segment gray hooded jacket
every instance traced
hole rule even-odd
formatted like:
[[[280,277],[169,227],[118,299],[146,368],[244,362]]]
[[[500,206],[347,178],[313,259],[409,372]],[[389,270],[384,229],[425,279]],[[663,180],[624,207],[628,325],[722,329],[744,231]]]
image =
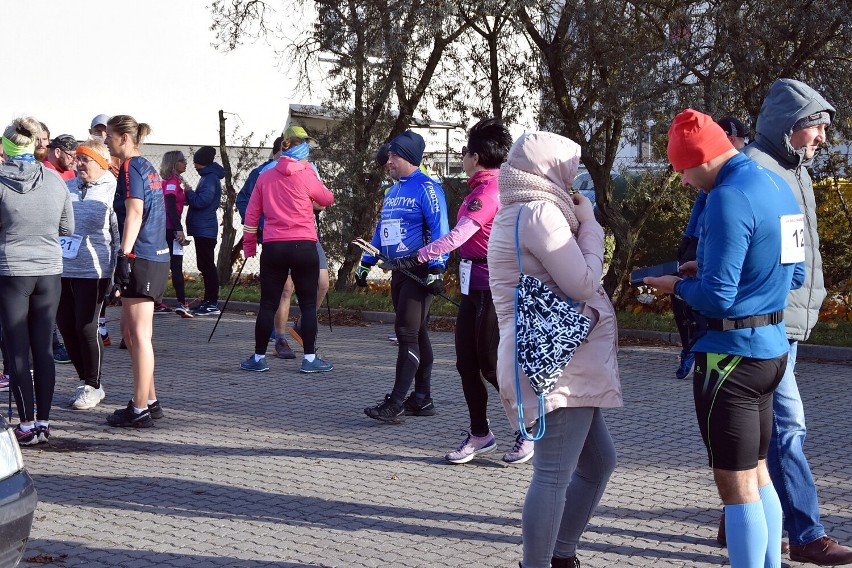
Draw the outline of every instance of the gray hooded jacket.
[[[58,239],[59,235],[71,235],[74,230],[74,219],[70,196],[65,183],[57,173],[45,168],[42,164],[17,160],[8,160],[0,166],[0,276],[36,276],[61,274],[63,268],[62,251]]]
[[[804,286],[790,292],[784,317],[788,339],[802,341],[807,339],[818,320],[819,310],[826,296],[817,228],[816,204],[810,174],[806,168],[811,165],[812,160],[805,160],[805,149],[795,150],[790,143],[793,125],[800,119],[820,111],[828,111],[833,122],[835,110],[821,95],[804,83],[789,79],[778,79],[773,83],[764,101],[757,122],[755,141],[743,149],[744,153],[762,166],[778,174],[788,182],[805,218],[806,272]]]

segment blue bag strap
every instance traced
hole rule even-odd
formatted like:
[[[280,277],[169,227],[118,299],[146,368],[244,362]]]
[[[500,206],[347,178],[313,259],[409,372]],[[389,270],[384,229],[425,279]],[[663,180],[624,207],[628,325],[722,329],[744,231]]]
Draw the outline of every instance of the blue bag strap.
[[[517,332],[518,303],[520,283],[515,289],[514,298],[515,334],[514,335],[514,366],[518,420],[520,433],[523,438],[530,441],[536,441],[542,438],[545,432],[545,415],[544,394],[538,394],[538,412],[539,416],[536,434],[531,434],[527,432],[524,419],[521,387],[521,383],[519,374]],[[524,206],[520,207],[516,221],[515,238],[516,236],[516,249],[519,268],[519,273],[523,274],[519,242],[519,221]]]

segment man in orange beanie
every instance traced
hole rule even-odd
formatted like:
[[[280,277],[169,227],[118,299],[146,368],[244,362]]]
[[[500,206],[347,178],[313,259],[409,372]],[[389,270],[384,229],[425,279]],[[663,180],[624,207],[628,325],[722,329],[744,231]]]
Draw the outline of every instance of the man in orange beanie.
[[[736,151],[720,126],[706,115],[689,108],[676,116],[669,131],[668,156],[684,185],[708,192],[704,215],[700,222],[697,261],[684,271],[686,277],[669,276],[645,279],[646,284],[676,295],[708,319],[708,331],[693,344],[696,358],[693,386],[697,418],[719,494],[725,506],[731,568],[780,567],[782,512],[765,463],[771,433],[773,392],[783,376],[789,348],[782,316],[790,289],[800,287],[804,280],[804,246],[796,237],[804,231],[804,220],[787,182]]]

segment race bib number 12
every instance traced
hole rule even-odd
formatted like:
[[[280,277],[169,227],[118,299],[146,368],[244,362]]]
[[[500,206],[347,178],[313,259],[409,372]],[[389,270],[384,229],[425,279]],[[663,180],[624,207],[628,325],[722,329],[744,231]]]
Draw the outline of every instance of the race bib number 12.
[[[804,214],[796,214],[794,215],[784,215],[780,217],[782,241],[781,245],[781,264],[791,264],[805,261],[805,245],[804,241],[805,233]]]

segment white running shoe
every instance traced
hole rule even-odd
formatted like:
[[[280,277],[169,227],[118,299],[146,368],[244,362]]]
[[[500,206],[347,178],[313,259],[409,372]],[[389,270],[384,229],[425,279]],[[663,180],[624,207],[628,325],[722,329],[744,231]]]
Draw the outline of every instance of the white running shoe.
[[[88,385],[82,385],[76,389],[75,393],[69,403],[72,408],[78,410],[82,410],[91,409],[97,406],[105,397],[105,392],[102,386],[96,389]]]

